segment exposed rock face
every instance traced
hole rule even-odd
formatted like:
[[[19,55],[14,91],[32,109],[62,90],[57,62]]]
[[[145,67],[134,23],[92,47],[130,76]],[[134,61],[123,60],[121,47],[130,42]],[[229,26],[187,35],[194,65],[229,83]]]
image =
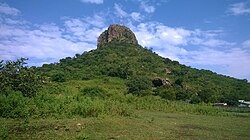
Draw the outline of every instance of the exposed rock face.
[[[168,78],[164,79],[160,78],[156,78],[152,80],[152,82],[154,86],[154,87],[167,86],[171,86],[171,83],[169,79]]]
[[[171,74],[171,73],[170,69],[166,68],[165,69],[165,73],[167,74]]]
[[[114,24],[116,25],[110,25],[107,31],[106,29],[98,38],[98,42],[97,47],[103,47],[106,43],[113,42],[125,43],[132,44],[138,44],[138,42],[136,38],[134,33],[128,28],[124,26],[118,25]]]

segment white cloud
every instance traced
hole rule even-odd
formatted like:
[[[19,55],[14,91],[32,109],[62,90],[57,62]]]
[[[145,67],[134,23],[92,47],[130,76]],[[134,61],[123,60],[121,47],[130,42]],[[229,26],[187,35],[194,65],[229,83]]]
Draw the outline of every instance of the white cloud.
[[[101,28],[101,27],[105,26],[105,20],[102,15],[94,14],[95,15],[84,18],[84,21],[89,24],[93,26]]]
[[[0,3],[0,13],[6,14],[7,15],[11,15],[15,16],[19,14],[20,12],[18,9],[10,7],[9,5],[2,3]]]
[[[248,40],[247,40],[242,43],[243,47],[248,48],[250,48],[250,39]]]
[[[193,37],[192,44],[197,45],[201,45],[211,47],[222,47],[224,46],[229,47],[234,45],[236,44],[232,42],[228,42],[223,40],[213,38],[209,39],[204,39],[195,37],[194,39]]]
[[[130,14],[133,20],[137,21],[141,21],[142,19],[141,14],[137,12],[133,12]]]
[[[74,55],[77,52],[86,50],[90,50],[91,48],[95,48],[95,44],[93,44],[85,42],[73,42],[70,40],[63,38],[63,32],[57,26],[53,25],[41,25],[40,27],[34,30],[27,28],[14,27],[6,28],[6,30],[10,34],[4,34],[5,38],[0,37],[3,40],[0,45],[1,59],[11,59],[20,57],[37,58],[41,59],[51,57],[53,61],[58,60],[61,58]],[[10,40],[12,41],[7,41]]]
[[[141,1],[140,4],[140,6],[145,12],[150,13],[154,13],[155,9],[155,7],[146,3],[145,1]]]
[[[100,4],[103,4],[104,1],[102,0],[81,0],[81,2],[86,3]]]
[[[151,47],[160,55],[181,62],[181,63],[195,67],[203,68],[212,70],[219,73],[228,75],[233,76],[239,78],[246,78],[250,79],[250,60],[250,55],[248,51],[234,46],[238,45],[236,43],[228,42],[219,38],[221,33],[224,31],[220,30],[210,30],[206,31],[198,30],[189,30],[182,28],[175,28],[164,25],[160,23],[154,22],[149,22],[145,23],[142,23],[137,26],[133,27],[135,33],[139,42],[142,46]],[[191,46],[196,47],[195,49],[187,49]],[[246,41],[242,44],[248,45],[249,41]],[[225,47],[228,49],[221,49],[221,47]]]
[[[64,37],[73,41],[78,41],[91,42],[95,44],[96,44],[97,37],[99,36],[104,29],[105,25],[105,20],[100,16],[96,14],[95,15],[91,17],[82,18],[76,19],[78,18],[65,18],[64,20],[66,31],[66,32],[70,34],[70,36],[68,35],[64,36]]]
[[[211,47],[219,48],[224,47],[230,47],[236,44],[237,43],[231,42],[230,42],[220,39],[220,34],[223,34],[223,30],[212,30],[204,31],[197,29],[189,32],[192,32],[192,36],[189,41],[191,45],[197,45]]]
[[[143,20],[143,16],[138,12],[130,12],[132,13],[127,12],[124,10],[123,10],[122,6],[116,3],[114,5],[114,12],[115,16],[117,16],[120,21],[119,22],[123,24],[125,23],[129,23],[134,22],[134,21],[139,22]]]
[[[154,46],[152,45],[162,46],[162,44],[170,46],[185,46],[192,45],[199,46],[216,47],[218,48],[227,46],[227,47],[235,45],[236,44],[232,42],[228,42],[224,40],[219,39],[219,35],[217,35],[223,31],[219,30],[212,30],[208,31],[194,30],[186,30],[188,29],[178,27],[176,28],[169,27],[157,22],[148,22],[146,23],[142,23],[137,26],[135,30],[136,35],[137,35],[141,45],[146,46]]]
[[[188,43],[188,39],[190,35],[191,37],[191,32],[182,28],[172,28],[156,22],[149,22],[147,23],[142,23],[135,27],[133,29],[139,42],[142,46],[151,47],[158,53],[162,56],[164,56],[174,60],[181,60],[179,59],[181,55],[185,55],[188,51],[186,49],[179,47]]]
[[[127,12],[126,12],[122,9],[121,5],[120,5],[116,3],[114,5],[115,12],[118,17],[123,18],[128,16]]]
[[[6,20],[2,21],[0,28],[0,59],[8,60],[9,59],[13,60],[17,58],[24,57],[31,58],[32,64],[39,65],[46,63],[50,63],[55,62],[62,58],[69,56],[72,56],[77,53],[81,53],[96,48],[96,41],[98,36],[102,31],[105,25],[101,21],[100,16],[94,14],[94,16],[81,19],[67,18],[62,19],[65,23],[64,27],[60,27],[55,24],[46,24],[38,25],[26,24],[27,22],[22,23],[24,24],[11,24],[17,22],[15,19],[11,19],[12,21],[11,23]],[[39,61],[37,62],[33,60]]]
[[[6,18],[4,19],[7,24],[18,25],[16,24],[22,25],[27,24],[27,22],[23,20],[18,20],[16,19],[14,20],[10,18]],[[0,23],[1,23],[1,22],[0,21]]]
[[[207,66],[215,66],[217,67],[212,70],[221,73],[219,74],[224,74],[232,76],[239,78],[250,78],[250,72],[249,74],[250,68],[250,63],[249,58],[250,60],[250,54],[240,48],[233,48],[226,51],[222,51],[214,49],[208,48],[203,48],[203,49],[195,51],[191,51],[180,61],[183,63],[194,66],[198,66],[202,67]],[[221,70],[218,69],[223,69]]]
[[[250,14],[250,8],[246,6],[248,5],[247,4],[243,2],[239,2],[241,3],[237,3],[230,5],[229,10],[230,14],[237,16],[238,15]]]

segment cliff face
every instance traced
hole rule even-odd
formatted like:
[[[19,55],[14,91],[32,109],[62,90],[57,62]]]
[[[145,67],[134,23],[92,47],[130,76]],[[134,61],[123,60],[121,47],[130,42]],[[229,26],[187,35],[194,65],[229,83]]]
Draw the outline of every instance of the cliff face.
[[[138,42],[136,38],[134,33],[127,27],[119,25],[110,25],[107,31],[106,29],[98,38],[98,42],[97,47],[103,47],[106,43],[113,42],[125,43],[132,44],[138,44]]]

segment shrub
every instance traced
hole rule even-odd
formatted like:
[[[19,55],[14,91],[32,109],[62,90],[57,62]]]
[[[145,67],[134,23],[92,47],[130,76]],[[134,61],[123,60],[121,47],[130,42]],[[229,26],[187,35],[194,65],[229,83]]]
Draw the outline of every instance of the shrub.
[[[52,74],[51,80],[57,82],[65,82],[66,81],[65,76],[63,73],[57,73],[53,75]]]
[[[1,117],[10,118],[25,118],[29,116],[29,108],[27,104],[28,104],[28,100],[25,96],[24,98],[20,92],[11,91],[13,92],[8,95],[0,95],[0,115]]]
[[[3,140],[8,139],[9,136],[9,132],[7,126],[4,126],[6,125],[1,124],[0,131],[0,139],[2,139]]]
[[[93,99],[89,97],[83,96],[77,96],[75,99],[76,101],[70,103],[67,107],[67,108],[69,115],[78,115],[82,117],[97,117],[101,114],[103,113],[104,107],[104,100],[100,99]]]
[[[175,82],[175,84],[182,87],[183,85],[183,79],[182,78],[178,78]]]
[[[17,77],[18,81],[18,83],[14,85],[18,85],[14,88],[17,91],[21,91],[23,95],[23,96],[28,97],[32,97],[36,96],[37,91],[42,87],[42,77],[39,76],[34,74],[34,71],[31,69],[27,69],[29,70],[22,71],[22,73]]]
[[[98,87],[87,87],[80,90],[80,91],[83,95],[91,97],[99,97],[104,98],[105,96],[105,92],[102,88]]]
[[[176,98],[176,94],[174,89],[172,88],[162,87],[160,87],[155,90],[155,94],[158,95],[163,98],[169,100],[175,100]]]
[[[134,95],[141,96],[149,95],[152,94],[152,83],[150,79],[146,77],[142,76],[138,76],[134,77],[131,77],[126,84],[128,89],[128,93],[130,93]]]
[[[93,76],[90,74],[84,74],[81,79],[82,80],[91,80]]]
[[[131,116],[133,114],[133,110],[131,106],[132,105],[126,104],[128,103],[124,103],[114,100],[109,100],[105,101],[105,113],[109,115],[127,116]]]
[[[197,104],[201,102],[201,100],[199,96],[197,95],[193,95],[191,98],[191,99],[190,103],[193,104]]]

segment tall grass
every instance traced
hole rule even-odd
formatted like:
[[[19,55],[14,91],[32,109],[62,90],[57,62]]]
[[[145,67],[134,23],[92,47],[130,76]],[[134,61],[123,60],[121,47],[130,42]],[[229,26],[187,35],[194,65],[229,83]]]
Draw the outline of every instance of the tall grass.
[[[35,118],[40,118],[53,117],[60,118],[80,116],[81,117],[97,117],[101,115],[107,115],[130,116],[134,115],[137,110],[164,111],[162,112],[181,112],[194,114],[213,115],[230,115],[230,113],[220,108],[215,108],[206,104],[191,104],[179,101],[171,101],[165,100],[157,96],[150,96],[138,97],[130,94],[126,94],[126,88],[124,83],[118,79],[114,78],[106,79],[82,81],[72,81],[64,84],[58,83],[51,83],[41,90],[37,96],[32,98],[24,97],[19,92],[14,92],[8,95],[0,95],[0,117],[9,118],[26,118],[30,117]]]
[[[181,101],[171,101],[163,99],[162,98],[157,96],[153,96],[137,97],[129,94],[123,97],[124,98],[120,97],[120,101],[130,105],[136,110],[148,110],[155,111],[172,112],[170,113],[177,112],[181,112],[194,114],[213,115],[225,115],[225,113],[222,109],[218,108],[215,108],[209,105],[205,104],[191,104]]]

